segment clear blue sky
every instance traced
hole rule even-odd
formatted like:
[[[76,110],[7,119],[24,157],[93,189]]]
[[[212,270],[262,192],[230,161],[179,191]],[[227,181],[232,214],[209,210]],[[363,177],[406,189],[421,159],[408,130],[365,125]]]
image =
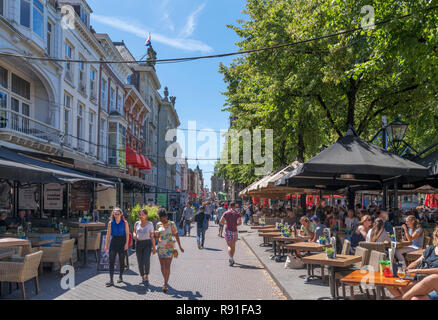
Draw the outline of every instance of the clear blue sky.
[[[91,17],[91,24],[98,33],[107,33],[113,41],[124,41],[134,56],[139,60],[146,52],[145,42],[147,34],[151,33],[153,47],[157,53],[157,59],[187,57],[237,51],[235,43],[240,41],[235,32],[225,26],[231,24],[236,25],[238,19],[245,18],[241,11],[245,9],[245,0],[164,0],[160,1],[152,0],[87,0],[94,12]],[[233,58],[219,58],[221,59],[204,60],[174,64],[156,65],[157,73],[162,85],[161,93],[166,85],[169,89],[170,95],[177,97],[176,107],[181,123],[180,128],[188,128],[188,121],[197,121],[197,129],[208,129],[219,130],[228,128],[228,113],[221,111],[226,98],[220,93],[225,91],[226,86],[222,79],[222,75],[218,73],[219,63],[230,64]],[[205,184],[209,187],[214,164],[200,161],[199,166],[204,172]],[[196,162],[190,163],[190,167],[196,167]]]

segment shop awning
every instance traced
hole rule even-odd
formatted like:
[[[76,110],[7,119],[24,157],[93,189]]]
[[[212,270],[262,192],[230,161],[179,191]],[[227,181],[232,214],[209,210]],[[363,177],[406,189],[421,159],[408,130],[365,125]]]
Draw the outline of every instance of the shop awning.
[[[144,156],[138,153],[130,147],[126,147],[126,160],[127,164],[131,165],[142,170],[151,170],[152,166],[149,160]]]
[[[104,179],[96,178],[78,171],[74,170],[54,164],[42,161],[29,157],[23,155],[19,153],[5,149],[0,147],[0,173],[4,179],[5,178],[22,182],[44,183],[51,182],[68,182],[73,183],[79,181],[92,181],[114,186],[114,183]]]

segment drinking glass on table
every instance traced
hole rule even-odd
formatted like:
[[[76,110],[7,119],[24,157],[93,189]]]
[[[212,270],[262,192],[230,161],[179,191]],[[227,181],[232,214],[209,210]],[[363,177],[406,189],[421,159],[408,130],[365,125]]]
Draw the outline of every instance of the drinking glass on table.
[[[397,282],[405,282],[405,280],[403,280],[406,276],[406,267],[402,266],[398,267],[397,271],[397,275],[399,278],[400,279],[395,281]]]

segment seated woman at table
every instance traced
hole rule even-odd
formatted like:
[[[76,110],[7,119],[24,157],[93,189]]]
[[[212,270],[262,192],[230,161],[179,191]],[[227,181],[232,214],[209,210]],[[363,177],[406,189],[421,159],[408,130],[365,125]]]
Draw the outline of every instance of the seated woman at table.
[[[354,231],[351,237],[351,247],[354,251],[357,246],[361,241],[365,241],[368,233],[372,224],[372,220],[370,215],[364,215],[361,219],[357,228],[355,232]]]
[[[366,237],[366,242],[391,242],[391,238],[387,231],[386,231],[384,227],[384,223],[383,219],[380,218],[376,218],[373,225],[372,229],[369,230]]]
[[[404,288],[400,288],[386,287],[394,296],[396,300],[402,298],[406,300],[415,299],[437,299],[438,288],[436,280],[438,273],[438,227],[436,227],[433,233],[433,245],[429,246],[424,252],[422,256],[408,266],[407,273],[414,273],[417,279],[413,281],[407,286]],[[420,281],[419,282],[418,275],[429,275]],[[430,297],[427,297],[428,293]]]
[[[421,249],[423,246],[424,236],[424,232],[421,227],[418,220],[412,214],[406,218],[406,224],[403,224],[402,226],[404,233],[404,240],[408,241],[412,241],[412,245],[406,247],[400,248],[396,248],[395,255],[399,262],[404,266],[406,266],[406,262],[403,255],[409,252]]]

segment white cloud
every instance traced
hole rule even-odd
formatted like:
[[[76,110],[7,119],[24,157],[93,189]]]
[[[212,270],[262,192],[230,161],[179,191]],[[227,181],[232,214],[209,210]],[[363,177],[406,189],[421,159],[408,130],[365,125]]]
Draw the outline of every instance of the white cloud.
[[[167,28],[171,30],[172,32],[175,31],[175,28],[173,23],[168,12],[165,12],[163,15],[163,19],[162,19],[166,24]]]
[[[190,39],[173,38],[162,35],[158,33],[151,33],[152,37],[152,42],[155,41],[175,48],[187,51],[191,51],[210,52],[214,50],[211,47],[201,41]],[[95,14],[91,17],[96,21],[122,31],[128,32],[141,38],[145,41],[149,33],[144,26],[138,25],[119,18],[97,15]]]
[[[186,25],[185,25],[180,34],[180,36],[186,38],[192,35],[195,29],[196,25],[196,21],[198,16],[205,7],[205,3],[200,6],[194,11],[188,17]]]

